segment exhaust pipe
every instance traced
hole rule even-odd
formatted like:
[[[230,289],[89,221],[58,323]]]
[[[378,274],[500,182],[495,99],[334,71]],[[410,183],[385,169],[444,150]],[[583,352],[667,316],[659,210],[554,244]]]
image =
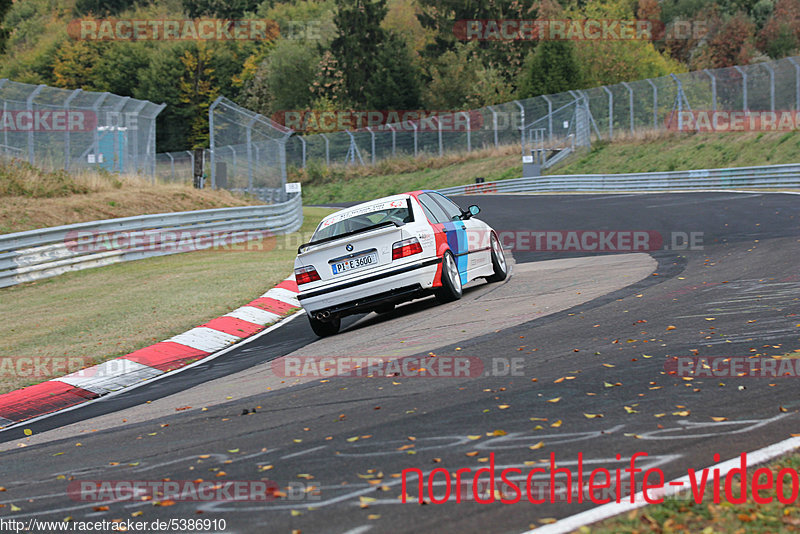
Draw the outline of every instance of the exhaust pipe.
[[[315,318],[320,321],[326,321],[330,319],[330,311],[325,310],[325,311],[318,312],[315,314]]]

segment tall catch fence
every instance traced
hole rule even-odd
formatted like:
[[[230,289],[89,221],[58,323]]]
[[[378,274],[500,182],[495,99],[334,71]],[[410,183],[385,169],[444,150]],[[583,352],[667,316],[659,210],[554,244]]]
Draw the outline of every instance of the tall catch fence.
[[[137,174],[154,177],[155,173],[155,149],[156,117],[166,105],[106,93],[55,88],[42,85],[31,85],[0,78],[0,156],[18,158],[45,169],[73,171],[83,169],[104,169],[110,172]]]
[[[592,139],[609,139],[651,131],[676,130],[741,130],[755,127],[759,129],[795,129],[800,126],[800,65],[800,56],[743,66],[697,71],[535,97],[471,110],[444,112],[350,130],[327,133],[302,134],[303,126],[296,132],[269,118],[253,113],[223,98],[217,99],[210,112],[212,179],[215,186],[238,190],[248,190],[258,195],[277,194],[288,168],[305,168],[310,165],[374,164],[383,159],[405,156],[435,156],[517,144],[525,157],[538,150],[565,156],[575,148],[589,146]],[[160,156],[160,175],[169,173],[174,178],[181,168],[190,169],[189,153],[173,154],[173,160]],[[317,120],[327,112],[316,111],[313,117]],[[786,117],[793,117],[793,124],[785,124]]]

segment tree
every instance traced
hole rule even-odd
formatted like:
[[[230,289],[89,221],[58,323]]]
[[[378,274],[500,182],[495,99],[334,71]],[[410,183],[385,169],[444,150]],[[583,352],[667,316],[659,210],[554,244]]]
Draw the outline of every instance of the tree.
[[[117,15],[126,9],[134,7],[135,2],[131,0],[76,0],[74,8],[74,13],[78,16],[91,14],[97,16]]]
[[[193,148],[200,148],[208,146],[209,139],[208,124],[208,108],[219,95],[219,89],[216,82],[215,70],[212,64],[212,50],[203,42],[199,42],[197,45],[184,52],[180,59],[183,68],[183,72],[178,82],[180,94],[180,100],[190,113],[190,129],[189,142]]]
[[[800,43],[800,6],[796,0],[778,0],[771,15],[764,25],[758,35],[757,44],[758,48],[773,58],[782,58],[797,50]]]
[[[184,67],[180,59],[184,51],[188,49],[189,45],[185,43],[171,43],[167,46],[161,46],[153,49],[148,57],[149,63],[140,73],[139,84],[134,90],[134,97],[138,99],[149,100],[155,103],[166,103],[166,108],[157,116],[156,140],[159,151],[168,151],[185,150],[189,145],[191,110],[181,102],[181,92],[176,81],[183,75]]]
[[[575,47],[571,41],[547,40],[540,43],[534,52],[525,63],[519,87],[519,98],[527,98],[546,94],[550,94],[580,88],[581,84],[581,72],[575,56]]]
[[[320,57],[319,53],[314,46],[303,41],[281,40],[258,65],[252,77],[244,83],[242,104],[247,108],[267,116],[279,111],[304,109],[310,105],[313,99],[311,88],[315,78]]]
[[[55,86],[71,89],[79,88],[89,90],[93,89],[95,80],[94,71],[99,62],[99,43],[83,41],[66,40],[56,55],[53,67]]]
[[[366,101],[366,87],[380,49],[381,44],[386,38],[386,33],[380,25],[387,12],[386,0],[337,0],[337,9],[334,19],[338,34],[331,43],[330,49],[344,75],[344,88],[346,97],[357,105],[364,105]]]
[[[418,69],[414,64],[407,46],[404,40],[396,34],[390,32],[385,39],[379,46],[377,55],[374,59],[374,69],[367,80],[365,90],[366,107],[370,109],[382,110],[391,109],[412,110],[420,107],[420,83]]]
[[[485,67],[477,56],[475,43],[456,44],[455,50],[444,53],[430,68],[429,74],[430,78],[423,91],[423,101],[427,109],[446,110],[470,109],[512,100],[512,88],[495,69]]]
[[[256,0],[182,0],[182,4],[185,14],[192,18],[211,17],[216,17],[226,19],[241,19],[246,12],[254,12],[260,3]]]
[[[719,30],[710,35],[705,46],[700,51],[692,62],[692,66],[697,69],[710,68],[720,68],[748,64],[755,55],[756,51],[753,45],[755,26],[744,13],[739,12],[722,24]]]
[[[10,30],[6,29],[3,24],[4,19],[6,15],[11,8],[12,4],[12,0],[0,0],[0,55],[4,52],[5,48],[5,44],[7,39],[10,34]]]

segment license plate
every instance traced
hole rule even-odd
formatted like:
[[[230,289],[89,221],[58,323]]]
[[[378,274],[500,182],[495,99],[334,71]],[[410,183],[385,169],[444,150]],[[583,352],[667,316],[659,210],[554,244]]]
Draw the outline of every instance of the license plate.
[[[355,270],[377,264],[378,262],[378,256],[377,252],[371,252],[371,253],[359,256],[343,261],[332,264],[332,268],[333,274],[339,274],[350,271]]]

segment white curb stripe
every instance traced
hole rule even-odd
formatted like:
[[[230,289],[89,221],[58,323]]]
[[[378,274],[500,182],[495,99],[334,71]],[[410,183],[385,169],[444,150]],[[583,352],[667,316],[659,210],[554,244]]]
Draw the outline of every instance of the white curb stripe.
[[[634,497],[636,502],[612,502],[565,518],[553,523],[524,532],[523,534],[562,534],[571,532],[581,527],[636,509],[647,506],[643,493],[639,492]],[[747,454],[747,468],[767,461],[800,447],[800,437],[793,437]],[[662,491],[649,491],[647,496],[666,498],[686,490],[690,485],[690,477],[686,475],[665,483]],[[728,472],[732,469],[740,467],[740,458],[736,457],[706,468],[710,473],[719,468],[721,484]],[[701,478],[703,469],[697,470],[696,476]],[[673,482],[682,484],[672,486]]]
[[[206,327],[197,327],[185,332],[177,335],[167,340],[210,353],[225,347],[230,344],[238,341],[242,338]]]
[[[294,306],[299,306],[299,302],[296,297],[297,297],[297,293],[291,291],[283,288],[273,288],[265,293],[260,297],[267,297],[282,301],[293,305]]]
[[[243,306],[225,315],[256,324],[263,325],[277,321],[282,316],[251,306]]]
[[[164,373],[164,371],[122,358],[117,358],[50,381],[58,381],[102,395],[124,388],[141,381],[149,379]]]

